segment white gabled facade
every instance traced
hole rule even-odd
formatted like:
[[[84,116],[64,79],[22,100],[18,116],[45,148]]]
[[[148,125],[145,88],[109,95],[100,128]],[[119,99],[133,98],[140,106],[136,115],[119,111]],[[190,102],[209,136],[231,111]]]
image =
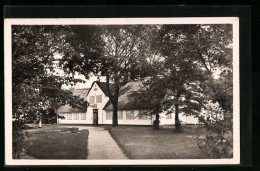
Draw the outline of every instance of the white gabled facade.
[[[93,114],[93,110],[95,110],[96,109],[98,113],[98,124],[104,124],[104,119],[106,115],[105,109],[104,111],[103,109],[105,105],[106,105],[109,100],[109,97],[105,95],[105,94],[102,90],[98,85],[96,82],[94,82],[89,92],[87,97],[89,104],[88,108],[87,109],[87,115],[91,121],[91,124],[93,124],[93,119],[94,121]]]
[[[94,124],[95,120],[94,113],[97,113],[98,119],[98,125],[107,124],[112,124],[112,116],[113,110],[104,110],[105,105],[109,102],[109,98],[102,89],[97,82],[94,82],[91,87],[88,93],[86,98],[89,103],[89,105],[85,114],[86,115],[84,118],[83,113],[79,113],[81,119],[76,119],[78,118],[74,116],[78,113],[60,113],[60,115],[65,116],[65,119],[58,119],[58,124]],[[122,110],[118,109],[118,125],[152,125],[155,116],[139,115],[144,111],[143,109],[137,110],[139,109],[129,110]],[[165,113],[160,113],[160,125],[170,125],[175,123],[174,113],[166,115]],[[179,118],[183,124],[199,124],[198,119],[191,116],[185,116],[179,113]]]

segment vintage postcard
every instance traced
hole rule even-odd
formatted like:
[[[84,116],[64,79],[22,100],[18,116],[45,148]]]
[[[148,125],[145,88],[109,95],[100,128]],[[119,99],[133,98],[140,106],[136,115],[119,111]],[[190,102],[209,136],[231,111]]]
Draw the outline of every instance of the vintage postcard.
[[[209,17],[195,18],[81,18],[67,19],[63,18],[27,19],[5,19],[4,23],[5,109],[5,165],[11,165],[199,165],[240,164],[240,106],[239,83],[239,18],[233,17]]]

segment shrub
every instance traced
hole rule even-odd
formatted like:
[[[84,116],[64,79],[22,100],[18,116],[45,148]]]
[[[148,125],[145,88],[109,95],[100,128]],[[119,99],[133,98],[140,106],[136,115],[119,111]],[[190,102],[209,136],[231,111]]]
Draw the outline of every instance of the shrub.
[[[224,118],[224,120],[218,120],[214,122],[203,120],[204,124],[204,129],[205,127],[206,133],[205,138],[198,138],[199,142],[198,145],[200,149],[206,153],[207,153],[209,158],[232,158],[233,156],[233,131],[232,133],[233,125],[232,114],[228,112],[226,112]]]
[[[56,111],[52,108],[49,109],[44,111],[42,111],[42,122],[45,124],[53,124],[57,123],[57,118],[62,118],[55,112]]]
[[[23,148],[25,136],[30,137],[31,135],[27,132],[23,130],[27,128],[23,121],[18,119],[18,120],[13,121],[12,126],[12,158],[15,159],[19,159],[24,150]]]
[[[232,138],[216,135],[206,135],[205,139],[200,140],[198,145],[201,150],[207,154],[209,158],[232,158],[233,156],[233,142]]]

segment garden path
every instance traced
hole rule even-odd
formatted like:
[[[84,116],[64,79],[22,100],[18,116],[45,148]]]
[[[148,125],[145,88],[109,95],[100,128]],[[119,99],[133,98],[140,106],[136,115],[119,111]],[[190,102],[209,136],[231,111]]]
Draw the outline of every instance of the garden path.
[[[127,159],[127,158],[114,140],[109,133],[108,130],[105,130],[104,127],[99,127],[83,126],[79,126],[79,129],[87,129],[89,130],[88,147],[88,155],[87,159]]]

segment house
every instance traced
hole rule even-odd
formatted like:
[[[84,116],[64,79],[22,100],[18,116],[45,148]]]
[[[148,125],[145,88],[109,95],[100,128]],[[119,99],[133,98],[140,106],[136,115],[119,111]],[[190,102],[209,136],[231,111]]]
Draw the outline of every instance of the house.
[[[57,112],[59,114],[65,117],[65,119],[58,119],[58,124],[95,124],[93,125],[102,124],[112,124],[112,118],[113,108],[108,96],[108,89],[105,82],[94,81],[92,85],[87,94],[85,93],[79,94],[82,98],[82,96],[90,103],[86,111],[78,111],[68,106],[61,107]],[[118,105],[118,125],[152,125],[153,121],[155,118],[154,114],[151,116],[146,114],[147,109],[144,108],[142,103],[138,102],[129,96],[132,92],[140,90],[142,87],[142,81],[134,81],[128,83],[124,86],[120,88],[119,94]],[[174,114],[160,113],[160,125],[169,125],[175,123]],[[191,116],[185,116],[180,114],[179,118],[183,123],[192,124],[199,124],[198,119]],[[113,92],[112,85],[110,84],[111,91]]]
[[[56,112],[58,115],[63,117],[63,119],[57,119],[57,124],[85,124],[86,122],[86,110],[82,110],[75,108],[73,108],[69,105],[64,105],[60,107],[56,110]],[[88,89],[76,89],[72,91],[72,92],[74,96],[78,96],[86,101],[87,101],[87,95],[89,91],[89,87]]]

